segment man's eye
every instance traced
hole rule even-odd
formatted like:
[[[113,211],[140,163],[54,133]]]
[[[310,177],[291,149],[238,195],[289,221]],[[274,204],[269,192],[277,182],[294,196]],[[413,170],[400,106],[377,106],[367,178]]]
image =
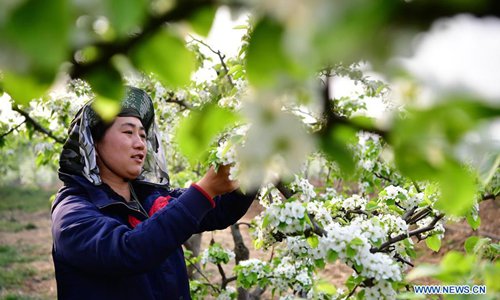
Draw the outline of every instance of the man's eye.
[[[146,139],[146,135],[142,134],[139,136],[143,139]]]
[[[131,134],[134,132],[130,131],[124,131],[125,134]]]

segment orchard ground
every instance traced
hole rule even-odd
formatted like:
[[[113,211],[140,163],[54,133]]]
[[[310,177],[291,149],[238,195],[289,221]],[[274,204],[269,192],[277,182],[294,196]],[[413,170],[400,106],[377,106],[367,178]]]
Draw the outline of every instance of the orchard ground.
[[[23,192],[13,193],[18,199],[13,199],[12,189],[4,187],[0,190],[0,299],[56,299],[56,286],[51,255],[51,243],[49,197],[53,191],[29,191],[29,196],[24,196]],[[417,244],[418,259],[413,263],[438,263],[441,257],[448,251],[452,249],[462,251],[464,242],[470,235],[479,235],[488,237],[498,242],[500,237],[499,202],[494,200],[488,200],[480,203],[480,214],[482,221],[479,230],[475,232],[464,222],[446,225],[446,234],[439,252],[433,252],[427,248],[424,241]],[[338,262],[329,266],[320,275],[338,287],[342,287],[345,280],[352,273],[352,269]],[[211,239],[230,249],[234,247],[230,229],[203,234],[202,249],[208,245]],[[208,265],[202,270],[206,276],[212,280],[211,284],[218,284],[220,276],[216,267]],[[248,223],[263,210],[255,201],[250,210],[240,221]],[[257,257],[266,260],[270,258],[271,250],[265,251],[251,251],[251,257]],[[242,225],[240,228],[247,245],[252,250],[251,243],[247,225]],[[231,269],[233,265],[224,266],[227,275],[231,277]],[[421,284],[435,283],[431,280],[424,279],[417,282]],[[262,299],[266,299],[267,292]]]

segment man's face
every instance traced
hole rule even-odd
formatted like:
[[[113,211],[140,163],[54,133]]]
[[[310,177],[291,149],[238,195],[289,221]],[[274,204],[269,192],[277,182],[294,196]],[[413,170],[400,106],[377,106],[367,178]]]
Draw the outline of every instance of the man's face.
[[[146,133],[141,121],[135,117],[117,117],[113,124],[108,129],[101,140],[96,143],[97,161],[102,180],[125,179],[131,180],[137,178],[140,174],[145,161],[147,152]]]

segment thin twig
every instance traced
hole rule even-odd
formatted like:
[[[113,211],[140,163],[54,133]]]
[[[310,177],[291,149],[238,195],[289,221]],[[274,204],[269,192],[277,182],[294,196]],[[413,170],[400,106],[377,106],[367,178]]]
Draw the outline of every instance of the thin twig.
[[[401,234],[395,237],[390,239],[379,247],[375,247],[370,249],[371,254],[372,253],[381,252],[383,251],[391,245],[395,243],[405,239],[413,236],[420,235],[420,234],[434,229],[437,222],[443,218],[445,216],[442,214],[438,214],[440,215],[436,215],[432,221],[428,226],[424,227],[411,231],[408,233]]]
[[[213,285],[203,272],[201,270],[190,258],[186,257],[185,259],[189,262],[191,266],[193,266],[196,270],[204,279],[207,283],[215,292],[220,293],[220,291],[217,286]]]
[[[225,72],[225,76],[228,80],[229,84],[233,87],[234,87],[234,84],[230,75],[229,74],[229,69],[226,64],[224,58],[225,60],[225,55],[219,50],[215,51],[212,47],[201,40],[191,37],[193,40],[203,45],[208,48],[211,52],[217,55],[222,66]]]
[[[17,125],[11,128],[11,129],[4,133],[0,135],[0,140],[4,138],[6,136],[10,134],[14,131],[16,130],[27,121],[25,119],[24,121]]]
[[[159,100],[168,103],[173,103],[178,105],[184,108],[185,109],[192,109],[191,105],[190,105],[185,101],[180,99],[173,94],[175,93],[169,93],[169,97],[160,97]]]
[[[359,287],[360,283],[356,284],[352,290],[347,296],[345,299],[348,299],[353,296],[357,288]]]
[[[412,267],[414,267],[414,264],[409,261],[404,259],[399,253],[396,253],[394,256],[394,257],[396,260],[406,264]]]

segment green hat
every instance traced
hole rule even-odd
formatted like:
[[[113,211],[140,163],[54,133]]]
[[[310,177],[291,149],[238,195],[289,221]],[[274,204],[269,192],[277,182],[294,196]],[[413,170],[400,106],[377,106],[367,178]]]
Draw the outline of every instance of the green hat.
[[[147,132],[154,120],[154,109],[152,100],[150,96],[143,90],[135,87],[127,86],[125,96],[122,100],[121,105],[121,109],[117,116],[125,117],[126,116],[130,116],[139,118]],[[98,114],[91,108],[88,113],[89,115],[89,124],[92,129],[103,121]]]
[[[70,174],[83,176],[95,185],[100,185],[102,182],[96,160],[94,142],[94,136],[97,132],[102,134],[105,130],[105,126],[102,120],[92,107],[90,102],[83,106],[72,121],[68,133],[68,138],[63,146],[59,162],[59,176],[63,181],[67,179]],[[126,86],[126,96],[122,101],[122,108],[118,116],[133,116],[140,119],[147,133],[146,137],[148,153],[141,174],[136,180],[160,185],[168,187],[169,181],[164,154],[161,143],[161,138],[156,126],[154,119],[154,109],[152,100],[146,92],[138,88]]]

